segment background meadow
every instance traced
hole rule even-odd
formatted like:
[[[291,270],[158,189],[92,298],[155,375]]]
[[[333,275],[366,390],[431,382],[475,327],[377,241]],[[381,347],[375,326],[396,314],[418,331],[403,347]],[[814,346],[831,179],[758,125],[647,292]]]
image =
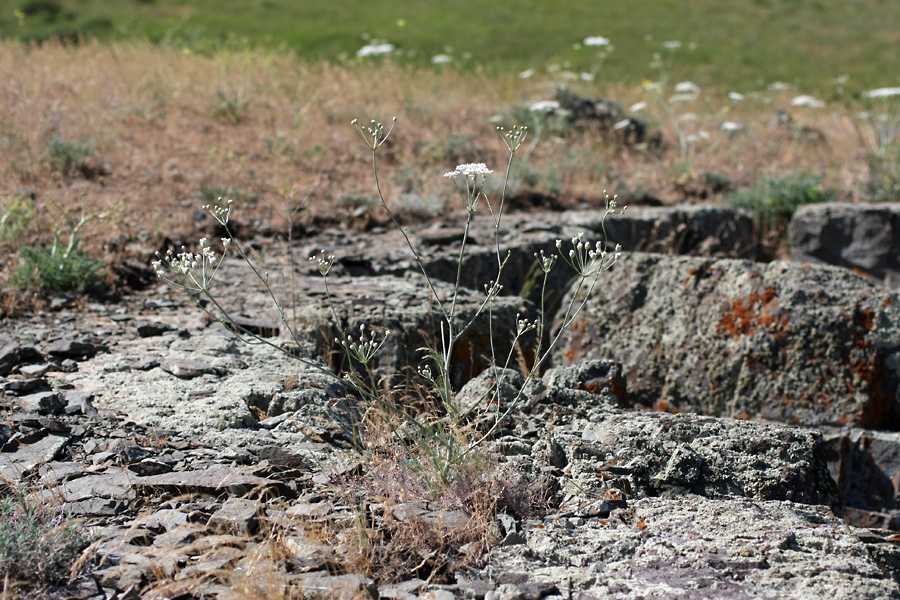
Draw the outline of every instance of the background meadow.
[[[35,299],[91,281],[106,290],[131,285],[119,267],[130,258],[141,262],[164,245],[190,242],[199,205],[227,195],[240,204],[245,236],[269,238],[291,226],[299,233],[338,224],[362,231],[382,223],[363,151],[349,124],[353,118],[400,119],[382,172],[389,202],[408,223],[437,218],[458,209],[454,189],[440,176],[461,162],[483,161],[499,169],[506,149],[494,130],[497,125],[526,125],[532,132],[511,179],[512,209],[596,207],[607,190],[629,205],[711,202],[746,207],[763,223],[766,247],[778,256],[783,224],[797,204],[814,200],[891,201],[900,193],[900,72],[898,62],[900,4],[873,0],[850,3],[746,1],[724,5],[710,0],[582,3],[578,2],[457,2],[449,9],[439,3],[236,1],[223,2],[19,0],[0,9],[0,264],[7,313],[22,307],[22,288]],[[53,250],[69,243],[75,228],[81,260],[69,285],[35,276],[48,267],[66,272]],[[591,116],[572,110],[584,99],[594,108]],[[84,277],[94,266],[101,278]]]

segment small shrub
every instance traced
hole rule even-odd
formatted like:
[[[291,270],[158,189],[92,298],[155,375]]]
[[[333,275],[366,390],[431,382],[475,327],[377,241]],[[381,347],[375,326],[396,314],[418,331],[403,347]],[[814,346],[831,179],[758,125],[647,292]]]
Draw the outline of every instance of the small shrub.
[[[57,231],[52,246],[48,249],[44,247],[22,247],[19,251],[22,264],[17,268],[10,280],[11,285],[23,290],[31,289],[43,292],[75,292],[84,293],[99,289],[103,285],[102,260],[92,258],[84,251],[78,247],[79,239],[78,235],[81,228],[95,216],[82,217],[78,224],[71,230],[69,242],[65,249],[61,249],[59,244],[62,233],[61,229]]]
[[[248,104],[244,99],[244,94],[242,90],[238,91],[236,95],[230,95],[220,88],[216,93],[213,106],[213,115],[218,119],[231,124],[238,124],[246,119],[248,111]]]
[[[75,140],[66,140],[54,137],[50,141],[47,148],[47,159],[52,169],[64,175],[73,175],[79,173],[84,176],[90,178],[94,172],[93,163],[93,150],[89,140],[82,138]]]
[[[34,210],[33,203],[26,200],[20,197],[15,197],[4,203],[0,209],[0,242],[12,242],[19,238],[32,222],[34,218]]]
[[[872,155],[869,159],[869,176],[866,182],[866,195],[869,200],[877,202],[887,202],[900,201],[900,146],[896,152],[888,153],[883,156]]]
[[[56,0],[28,0],[19,6],[19,10],[27,17],[34,17],[43,16],[49,21],[54,21],[60,14],[62,10],[60,3]]]
[[[766,177],[747,190],[736,191],[726,196],[726,203],[732,207],[748,209],[759,223],[773,225],[786,224],[800,205],[804,204],[834,201],[836,194],[835,190],[821,188],[822,177],[801,171],[796,171],[781,177]]]
[[[90,542],[80,531],[72,520],[59,515],[55,516],[45,513],[39,504],[28,500],[22,490],[16,490],[14,495],[0,501],[0,574],[8,576],[10,584],[17,587],[47,586],[64,582],[77,558]]]

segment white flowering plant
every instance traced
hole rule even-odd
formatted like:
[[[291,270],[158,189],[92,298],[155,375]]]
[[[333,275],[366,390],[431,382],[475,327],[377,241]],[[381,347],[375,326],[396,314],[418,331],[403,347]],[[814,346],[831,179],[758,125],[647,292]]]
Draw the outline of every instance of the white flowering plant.
[[[233,202],[203,207],[226,231],[221,254],[215,252],[206,238],[201,239],[199,252],[184,250],[159,255],[152,265],[162,280],[185,291],[202,310],[240,335],[245,341],[268,344],[343,381],[363,402],[390,409],[420,437],[417,447],[446,484],[454,475],[456,465],[495,434],[522,398],[527,385],[537,377],[561,335],[581,311],[602,274],[611,268],[620,257],[621,248],[607,249],[605,217],[620,212],[615,198],[606,197],[606,211],[603,217],[602,240],[591,245],[581,233],[570,239],[571,249],[559,239],[556,244],[560,256],[542,251],[535,255],[542,277],[539,317],[532,319],[517,316],[506,356],[496,355],[493,328],[495,299],[504,292],[500,282],[511,253],[501,248],[501,226],[510,173],[516,154],[528,135],[527,127],[496,128],[509,153],[499,200],[489,198],[487,180],[495,174],[485,163],[463,163],[443,176],[453,182],[463,197],[466,219],[458,254],[455,284],[449,296],[440,295],[406,227],[401,225],[384,196],[379,174],[378,151],[388,140],[396,124],[396,117],[388,127],[374,120],[365,125],[354,119],[350,125],[371,153],[372,172],[379,205],[403,237],[428,290],[439,322],[439,330],[417,370],[420,380],[437,400],[439,414],[417,415],[388,400],[380,386],[376,367],[377,356],[392,332],[379,335],[368,325],[362,324],[354,335],[342,328],[343,319],[334,304],[329,286],[329,275],[337,258],[324,252],[308,258],[323,279],[328,306],[338,334],[333,341],[349,360],[350,372],[340,374],[329,371],[322,362],[304,352],[302,344],[270,287],[267,273],[260,272],[231,233],[228,224],[233,208]],[[522,386],[512,401],[501,407],[499,395],[503,377],[490,389],[489,396],[464,409],[450,384],[455,346],[482,314],[489,320],[490,365],[508,369],[522,337],[534,334],[536,350]],[[225,255],[231,250],[248,265],[267,292],[299,354],[259,336],[235,323],[213,294],[211,285]],[[462,275],[472,222],[480,208],[486,206],[493,230],[492,250],[496,260],[496,274],[483,285],[483,296],[462,320],[459,312]],[[553,335],[548,334],[544,300],[548,278],[560,258],[576,273],[576,285],[559,327]],[[478,429],[465,426],[478,406],[494,407],[488,426]]]

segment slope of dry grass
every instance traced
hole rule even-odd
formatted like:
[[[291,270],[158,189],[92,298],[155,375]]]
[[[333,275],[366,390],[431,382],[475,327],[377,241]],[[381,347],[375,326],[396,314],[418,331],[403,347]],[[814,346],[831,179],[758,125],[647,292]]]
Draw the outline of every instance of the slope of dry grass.
[[[497,122],[532,126],[525,166],[513,174],[513,209],[535,203],[559,207],[595,204],[605,188],[631,202],[650,197],[666,203],[717,199],[709,179],[728,179],[732,188],[748,187],[759,178],[800,169],[824,176],[824,184],[839,189],[842,198],[861,199],[871,150],[861,136],[851,107],[803,108],[789,104],[796,91],[764,92],[737,103],[716,90],[703,90],[696,98],[674,103],[668,88],[660,97],[652,90],[599,83],[569,82],[579,94],[616,100],[626,108],[640,101],[648,105],[639,115],[662,134],[663,146],[656,150],[632,146],[592,125],[574,127],[558,118],[543,119],[526,109],[532,102],[552,98],[559,81],[551,77],[521,80],[513,76],[492,77],[454,71],[416,70],[392,64],[347,67],[297,61],[293,55],[264,51],[223,52],[203,57],[163,47],[135,44],[25,47],[14,43],[1,43],[0,66],[0,199],[7,208],[15,198],[33,198],[34,219],[22,232],[1,243],[0,263],[7,277],[16,265],[19,245],[47,242],[55,229],[91,212],[102,216],[82,230],[87,250],[109,262],[131,255],[144,259],[164,242],[192,243],[197,207],[219,194],[235,197],[246,221],[257,229],[284,229],[290,211],[294,222],[347,221],[359,227],[382,218],[375,207],[368,156],[348,123],[354,118],[400,119],[381,173],[390,202],[412,217],[441,215],[456,193],[441,175],[461,162],[483,161],[502,170],[505,148],[493,129]],[[746,129],[735,133],[719,131],[723,121],[740,122]],[[778,119],[777,110],[789,111],[790,120]]]

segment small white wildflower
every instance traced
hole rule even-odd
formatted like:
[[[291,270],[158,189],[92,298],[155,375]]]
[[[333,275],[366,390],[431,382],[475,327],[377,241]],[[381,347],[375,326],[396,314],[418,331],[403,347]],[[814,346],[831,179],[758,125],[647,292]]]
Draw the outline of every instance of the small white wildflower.
[[[392,44],[384,42],[373,42],[362,47],[357,51],[356,56],[360,58],[389,54],[395,50],[395,46]]]
[[[522,79],[527,79],[532,77],[535,73],[535,69],[531,68],[523,71],[518,74],[519,78]]]
[[[791,106],[798,106],[814,108],[820,108],[825,106],[824,102],[821,101],[812,96],[808,95],[801,95],[793,98],[791,101]]]
[[[893,87],[891,88],[879,88],[867,91],[863,95],[864,97],[871,98],[886,98],[900,95],[900,87]]]
[[[674,90],[676,93],[691,94],[695,94],[700,93],[701,89],[698,85],[693,82],[689,81],[683,81],[675,84]]]
[[[458,165],[455,170],[444,174],[444,177],[452,179],[462,176],[469,178],[473,178],[478,175],[484,176],[492,174],[492,170],[488,169],[485,163],[469,163]]]
[[[666,41],[661,44],[665,49],[672,50],[680,48],[682,45],[681,41],[674,40],[672,41]]]
[[[638,112],[643,110],[647,108],[647,103],[642,101],[632,105],[629,109],[630,112]]]
[[[727,132],[735,132],[745,130],[744,126],[738,123],[729,121],[724,121],[726,122],[721,123],[719,127],[720,131]]]
[[[590,36],[586,38],[582,42],[584,46],[593,47],[607,46],[610,44],[610,40],[608,38],[601,36]]]
[[[560,109],[560,103],[556,101],[550,100],[545,100],[543,101],[539,101],[534,103],[529,106],[529,111],[534,112],[551,112]]]
[[[746,98],[743,94],[736,92],[731,92],[728,94],[728,98],[733,101],[738,102],[742,101]]]
[[[431,60],[432,64],[447,64],[453,62],[453,58],[447,54],[439,54],[432,57]]]
[[[585,81],[589,82],[594,81],[595,77],[593,73],[583,72],[579,74],[579,78],[583,81]]]

